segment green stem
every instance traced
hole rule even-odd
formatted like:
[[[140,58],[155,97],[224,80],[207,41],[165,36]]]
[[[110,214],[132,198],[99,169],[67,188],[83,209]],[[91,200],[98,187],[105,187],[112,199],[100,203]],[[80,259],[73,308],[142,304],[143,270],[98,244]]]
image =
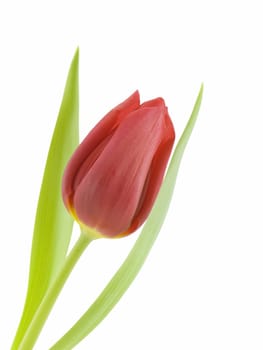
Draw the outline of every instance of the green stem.
[[[68,256],[61,270],[56,278],[53,283],[48,290],[39,307],[18,349],[19,350],[32,350],[35,343],[55,302],[65,283],[71,272],[82,254],[91,241],[91,239],[82,232],[78,240]]]

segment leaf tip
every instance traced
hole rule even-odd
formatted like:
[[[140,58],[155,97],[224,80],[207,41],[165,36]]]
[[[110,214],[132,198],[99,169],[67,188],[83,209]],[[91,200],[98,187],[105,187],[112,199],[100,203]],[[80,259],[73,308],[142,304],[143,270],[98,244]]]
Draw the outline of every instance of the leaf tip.
[[[204,88],[204,84],[202,81],[200,88],[198,98],[202,98]]]
[[[196,100],[193,112],[195,111],[194,116],[195,114],[195,118],[196,118],[201,104],[203,95],[204,85],[205,84],[201,83],[200,89]]]
[[[78,60],[79,58],[79,46],[76,47],[78,48],[76,48],[73,60]]]
[[[75,71],[76,74],[78,72],[79,60],[79,47],[77,47],[74,54],[72,61],[71,60],[70,72],[73,71]]]

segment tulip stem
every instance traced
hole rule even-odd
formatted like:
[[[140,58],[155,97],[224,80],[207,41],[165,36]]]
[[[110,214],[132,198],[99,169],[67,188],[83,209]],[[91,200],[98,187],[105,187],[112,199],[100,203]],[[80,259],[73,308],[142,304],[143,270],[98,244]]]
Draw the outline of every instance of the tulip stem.
[[[44,325],[57,298],[69,276],[80,257],[87,247],[91,241],[91,240],[86,234],[82,233],[67,257],[63,266],[61,270],[58,274],[53,283],[47,291],[23,339],[17,350],[29,350],[33,349],[33,347]]]

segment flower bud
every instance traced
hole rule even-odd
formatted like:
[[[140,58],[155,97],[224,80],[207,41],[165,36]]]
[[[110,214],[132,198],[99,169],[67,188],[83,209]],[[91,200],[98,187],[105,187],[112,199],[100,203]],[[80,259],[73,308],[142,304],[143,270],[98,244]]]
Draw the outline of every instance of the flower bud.
[[[157,98],[141,104],[138,90],[125,101],[113,109],[96,125],[79,146],[71,158],[65,170],[62,183],[62,195],[66,207],[83,229],[94,237],[118,237],[128,235],[137,229],[145,220],[149,214],[160,188],[175,138],[174,129],[163,99]]]

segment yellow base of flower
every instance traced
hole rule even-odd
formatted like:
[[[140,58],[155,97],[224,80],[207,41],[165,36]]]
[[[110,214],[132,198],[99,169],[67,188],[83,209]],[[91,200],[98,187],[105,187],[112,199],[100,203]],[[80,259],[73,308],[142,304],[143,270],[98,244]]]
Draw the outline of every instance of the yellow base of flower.
[[[86,226],[79,222],[80,228],[81,228],[81,232],[89,238],[89,239],[94,240],[100,238],[105,238],[105,236],[101,234],[101,233],[94,229]]]

